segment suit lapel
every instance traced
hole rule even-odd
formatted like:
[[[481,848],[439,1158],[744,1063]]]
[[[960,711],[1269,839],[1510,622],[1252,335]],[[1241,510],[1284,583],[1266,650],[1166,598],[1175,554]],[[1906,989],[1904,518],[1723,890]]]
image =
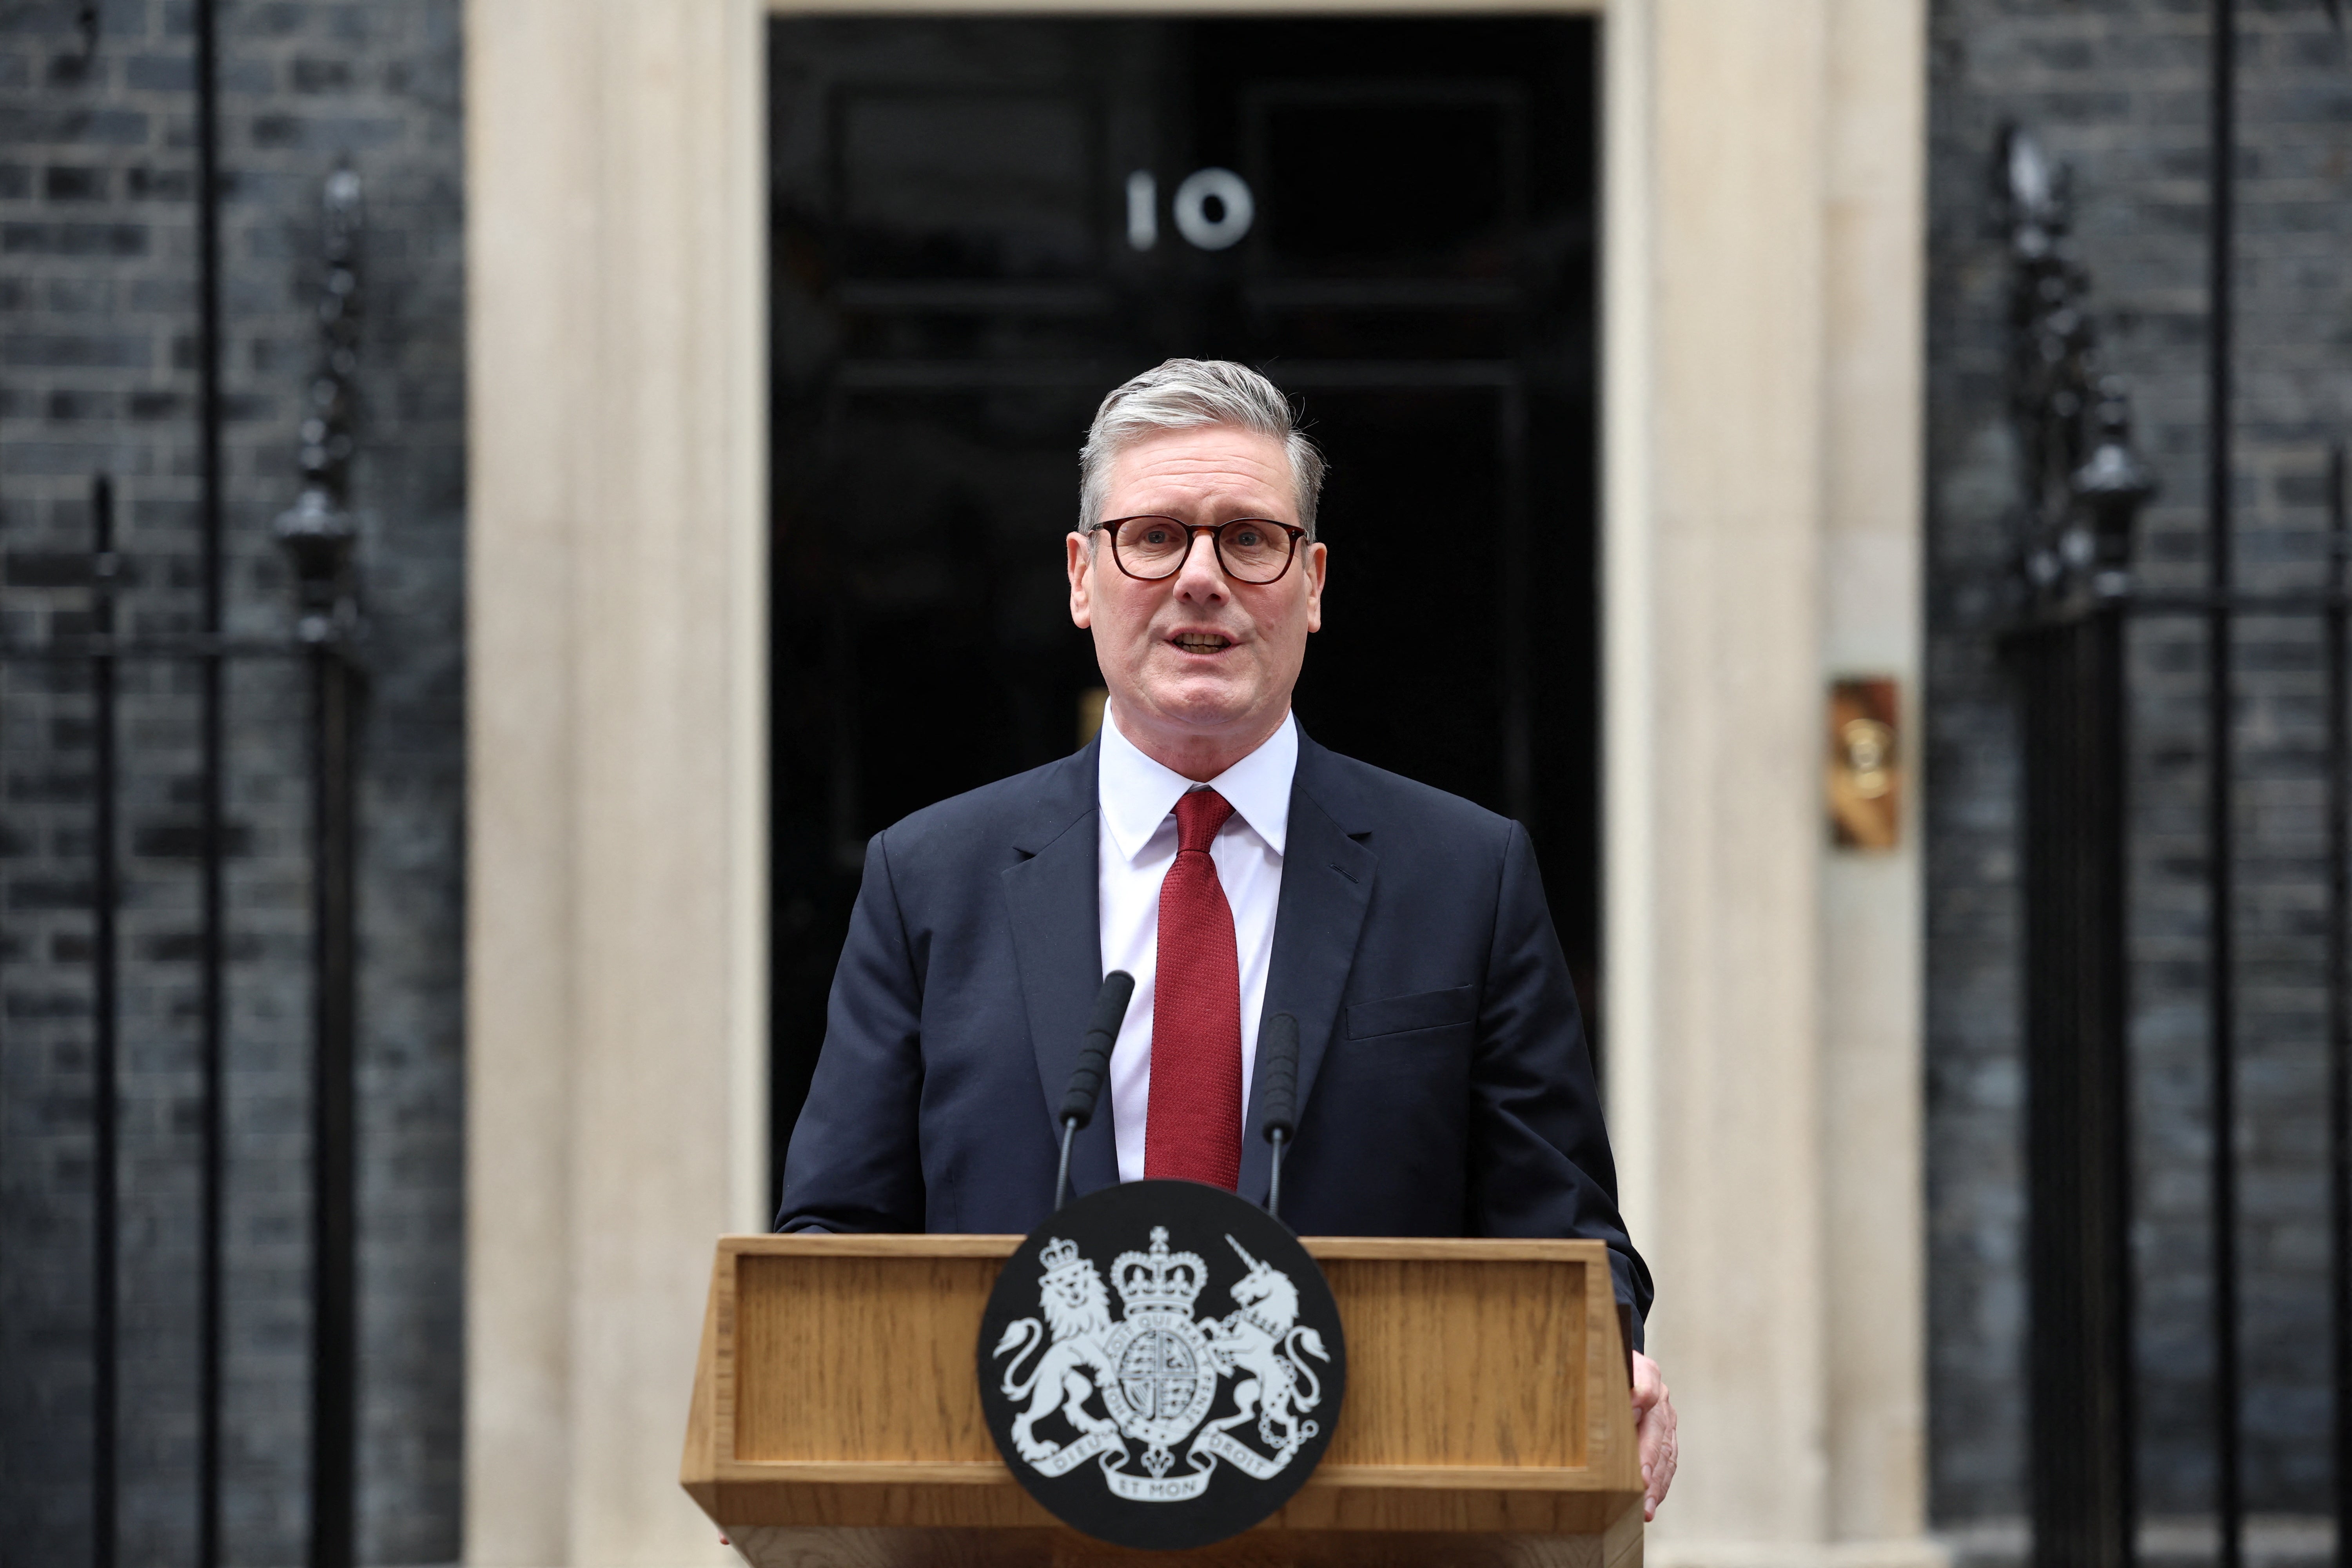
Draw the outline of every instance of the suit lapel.
[[[1058,1114],[1101,977],[1097,863],[1097,741],[1050,774],[1034,813],[1014,843],[1024,858],[1000,873],[1009,909],[1023,997],[1049,1124],[1059,1138]],[[1107,1084],[1093,1119],[1074,1142],[1072,1186],[1080,1194],[1118,1181],[1115,1128]]]
[[[1301,733],[1260,1037],[1265,1018],[1289,1011],[1299,1023],[1297,1102],[1303,1116],[1327,1050],[1340,1025],[1340,1005],[1372,888],[1379,857],[1359,840],[1368,828],[1357,819],[1324,751]],[[1269,1184],[1271,1158],[1262,1126],[1264,1078],[1255,1073],[1242,1156],[1239,1194],[1263,1205]]]

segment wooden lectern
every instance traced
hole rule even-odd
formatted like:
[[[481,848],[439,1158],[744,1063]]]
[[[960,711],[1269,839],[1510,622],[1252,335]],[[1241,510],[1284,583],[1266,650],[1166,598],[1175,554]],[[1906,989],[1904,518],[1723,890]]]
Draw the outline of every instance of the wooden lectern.
[[[1307,1238],[1341,1310],[1349,1363],[1344,1410],[1320,1468],[1286,1506],[1258,1528],[1180,1560],[1263,1568],[1639,1568],[1642,1552],[1641,1486],[1618,1318],[1605,1249],[1600,1242]],[[1019,1237],[746,1235],[719,1243],[680,1476],[686,1489],[756,1568],[1027,1568],[1177,1559],[1105,1545],[1062,1526],[1024,1491],[997,1454],[983,1422],[976,1380],[976,1340],[989,1290]]]

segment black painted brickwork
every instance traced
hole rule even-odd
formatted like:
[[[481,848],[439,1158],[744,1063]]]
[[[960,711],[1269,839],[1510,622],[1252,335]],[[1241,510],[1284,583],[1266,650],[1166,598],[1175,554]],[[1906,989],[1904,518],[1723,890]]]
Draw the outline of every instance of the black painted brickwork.
[[[2024,1512],[2023,1226],[2016,834],[2019,763],[2011,697],[1991,637],[2011,488],[2003,374],[2006,259],[1985,200],[1996,127],[2013,117],[2075,167],[2078,250],[2092,269],[2109,363],[2132,380],[2145,451],[2166,487],[2142,521],[2142,580],[2187,586],[2202,580],[2209,37],[2207,0],[1933,0],[1931,48],[1927,764],[1932,1499],[1946,1524]],[[2319,640],[2314,622],[2250,621],[2239,633],[2242,1253],[2249,1504],[2257,1510],[2320,1511],[2327,1489],[2321,949],[2324,906]],[[2169,623],[2135,633],[2132,892],[2143,1489],[2151,1513],[2200,1513],[2211,1502],[2204,983],[2203,637],[2196,623]],[[2320,580],[2326,443],[2352,434],[2352,66],[2320,0],[2248,0],[2242,7],[2237,500],[2240,576],[2248,587],[2309,585]]]
[[[373,688],[362,765],[362,1556],[370,1563],[448,1562],[457,1554],[462,1259],[461,944],[463,393],[458,3],[221,3],[229,623],[241,635],[283,636],[290,595],[268,525],[295,496],[297,405],[313,363],[319,182],[347,154],[365,183],[367,319],[358,383],[358,510]],[[181,0],[106,0],[87,54],[77,4],[0,4],[0,621],[12,642],[85,625],[89,474],[117,476],[127,631],[184,631],[194,625],[198,461],[192,8]],[[84,671],[14,662],[0,669],[0,1561],[85,1562],[89,1538],[90,699]],[[308,1406],[308,833],[302,680],[289,661],[241,661],[229,679],[230,1127],[226,1548],[232,1563],[291,1563],[302,1556]],[[147,663],[123,677],[124,994],[121,1030],[123,1562],[192,1561],[196,1356],[195,766],[193,671]]]

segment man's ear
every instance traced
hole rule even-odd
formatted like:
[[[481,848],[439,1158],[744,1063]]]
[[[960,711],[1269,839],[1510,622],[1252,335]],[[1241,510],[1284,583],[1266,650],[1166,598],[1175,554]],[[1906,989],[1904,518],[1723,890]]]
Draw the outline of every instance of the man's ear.
[[[1090,628],[1094,534],[1073,531],[1066,537],[1066,570],[1070,586],[1070,613],[1074,625],[1081,628]]]
[[[1307,570],[1307,626],[1310,633],[1319,632],[1321,626],[1320,601],[1328,572],[1328,550],[1324,543],[1318,542],[1307,544],[1304,564]]]

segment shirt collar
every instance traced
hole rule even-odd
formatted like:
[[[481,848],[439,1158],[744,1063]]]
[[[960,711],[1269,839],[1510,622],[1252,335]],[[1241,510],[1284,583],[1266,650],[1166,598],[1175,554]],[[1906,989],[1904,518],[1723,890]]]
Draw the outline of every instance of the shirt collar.
[[[1098,802],[1114,843],[1129,862],[1138,857],[1193,783],[1148,756],[1123,735],[1107,706],[1102,728],[1098,761]],[[1209,783],[1277,856],[1284,853],[1290,798],[1298,750],[1295,716],[1286,714],[1274,734]]]

